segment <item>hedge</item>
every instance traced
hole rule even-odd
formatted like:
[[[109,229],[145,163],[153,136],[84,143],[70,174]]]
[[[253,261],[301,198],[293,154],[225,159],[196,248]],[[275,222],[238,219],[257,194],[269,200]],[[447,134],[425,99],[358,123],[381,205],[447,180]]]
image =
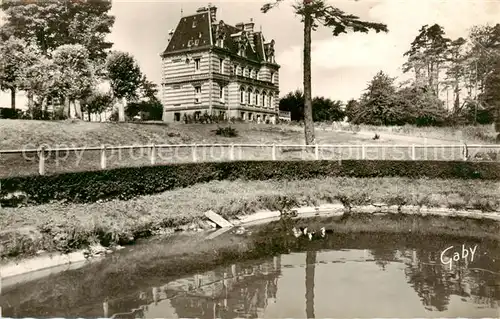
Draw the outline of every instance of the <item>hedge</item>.
[[[0,202],[3,206],[16,206],[20,204],[42,204],[56,200],[77,203],[88,203],[100,200],[119,199],[126,200],[137,196],[157,193],[180,187],[185,187],[198,183],[208,182],[214,180],[234,180],[305,179],[332,176],[357,177],[380,177],[395,176],[415,178],[468,179],[477,179],[500,180],[500,163],[496,162],[410,161],[365,161],[348,160],[340,162],[334,161],[246,161],[215,163],[191,163],[162,166],[130,167],[99,171],[80,172],[43,176],[32,176],[1,179]],[[11,196],[16,192],[25,193],[24,197]]]

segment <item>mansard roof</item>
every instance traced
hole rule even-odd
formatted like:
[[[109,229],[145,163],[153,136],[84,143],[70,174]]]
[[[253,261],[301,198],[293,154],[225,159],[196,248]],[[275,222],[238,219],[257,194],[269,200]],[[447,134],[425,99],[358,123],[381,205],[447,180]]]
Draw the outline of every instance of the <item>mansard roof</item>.
[[[163,54],[171,53],[179,51],[187,50],[193,47],[211,46],[209,22],[209,12],[202,12],[181,18]]]
[[[170,41],[162,55],[183,51],[198,47],[214,47],[217,43],[217,39],[223,39],[223,48],[234,55],[238,55],[240,46],[244,47],[246,58],[258,62],[266,62],[266,52],[270,52],[274,50],[274,40],[266,44],[262,32],[254,32],[251,34],[238,27],[227,24],[222,21],[209,21],[211,12],[207,11],[199,12],[193,15],[181,18],[172,36]],[[253,42],[253,47],[250,43]]]

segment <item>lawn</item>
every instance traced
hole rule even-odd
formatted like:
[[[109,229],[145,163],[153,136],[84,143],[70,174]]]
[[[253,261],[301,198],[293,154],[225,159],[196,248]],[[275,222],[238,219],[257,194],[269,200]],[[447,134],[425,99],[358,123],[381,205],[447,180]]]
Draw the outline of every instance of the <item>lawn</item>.
[[[25,149],[35,149],[43,145],[54,148],[88,147],[160,144],[174,145],[187,144],[265,144],[270,146],[262,147],[234,147],[234,160],[272,160],[272,144],[291,145],[304,145],[303,128],[295,125],[274,125],[246,123],[231,124],[239,134],[235,137],[224,137],[216,135],[214,131],[218,124],[103,123],[76,121],[50,121],[0,120],[0,150]],[[322,148],[318,149],[318,158],[334,160],[343,159],[361,159],[363,153],[360,144],[382,145],[409,145],[401,148],[365,148],[365,159],[411,159],[411,145],[450,143],[439,140],[379,134],[381,138],[373,140],[373,135],[350,132],[337,132],[320,129],[317,130],[317,144],[328,144],[359,145],[342,149]],[[73,150],[49,153],[45,162],[46,174],[100,169],[100,150],[78,151]],[[193,151],[198,161],[222,161],[231,159],[229,147],[217,147],[199,146],[195,149],[188,147],[182,147],[158,149],[155,163],[164,164],[193,161]],[[38,158],[33,152],[22,154],[0,154],[0,177],[5,177],[38,174]],[[142,166],[150,164],[150,149],[106,150],[106,168],[113,168],[127,166]],[[462,151],[458,149],[425,149],[417,148],[415,152],[416,159],[441,159],[456,160],[462,158]],[[275,159],[283,160],[315,159],[315,154],[312,149],[307,152],[300,147],[288,148],[277,147],[275,151]]]
[[[127,201],[116,200],[89,204],[77,204],[65,205],[56,203],[37,206],[16,208],[3,208],[0,212],[0,229],[8,230],[0,233],[0,256],[4,257],[31,254],[41,249],[49,251],[72,251],[94,241],[105,241],[111,243],[125,241],[132,236],[148,236],[156,230],[166,227],[174,227],[199,221],[205,211],[211,209],[227,218],[247,214],[262,209],[278,209],[285,199],[299,205],[329,203],[347,200],[356,205],[382,202],[391,205],[420,205],[491,210],[500,210],[500,182],[471,180],[439,180],[396,178],[379,178],[361,179],[341,177],[291,181],[219,181],[201,184],[149,196],[143,196]]]

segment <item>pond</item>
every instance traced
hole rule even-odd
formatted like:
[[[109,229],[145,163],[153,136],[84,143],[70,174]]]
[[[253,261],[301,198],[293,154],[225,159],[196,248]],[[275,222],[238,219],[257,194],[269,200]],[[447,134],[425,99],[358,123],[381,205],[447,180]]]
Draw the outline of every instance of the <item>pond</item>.
[[[326,238],[310,241],[306,238],[301,238],[267,235],[258,245],[271,244],[277,253],[251,260],[229,261],[220,266],[208,261],[204,271],[172,277],[172,266],[166,265],[175,260],[188,266],[187,255],[180,253],[169,259],[163,258],[165,243],[150,244],[146,259],[143,247],[139,246],[119,252],[106,261],[3,290],[1,302],[3,317],[102,317],[127,318],[255,318],[398,317],[500,317],[500,250],[497,242],[479,239],[432,236],[360,233],[355,234],[327,234]],[[442,257],[446,261],[457,251],[460,256],[450,265],[441,263],[441,252],[452,246]],[[238,247],[243,243],[241,236],[227,235],[225,240],[234,241]]]

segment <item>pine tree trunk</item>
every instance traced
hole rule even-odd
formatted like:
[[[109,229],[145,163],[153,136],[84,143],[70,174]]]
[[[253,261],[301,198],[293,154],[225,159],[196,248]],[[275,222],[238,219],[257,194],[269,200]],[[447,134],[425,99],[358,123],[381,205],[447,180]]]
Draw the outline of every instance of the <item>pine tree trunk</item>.
[[[124,122],[125,120],[125,107],[126,99],[124,98],[120,99],[119,98],[118,105],[118,121],[120,122]]]
[[[16,108],[16,88],[14,87],[15,88],[11,88],[11,107],[14,111]]]
[[[304,96],[304,119],[305,141],[306,145],[310,145],[315,143],[315,137],[312,107],[312,98],[311,75],[311,36],[313,21],[310,11],[308,9],[306,3],[306,12],[304,16],[304,41],[303,64],[303,74]]]

